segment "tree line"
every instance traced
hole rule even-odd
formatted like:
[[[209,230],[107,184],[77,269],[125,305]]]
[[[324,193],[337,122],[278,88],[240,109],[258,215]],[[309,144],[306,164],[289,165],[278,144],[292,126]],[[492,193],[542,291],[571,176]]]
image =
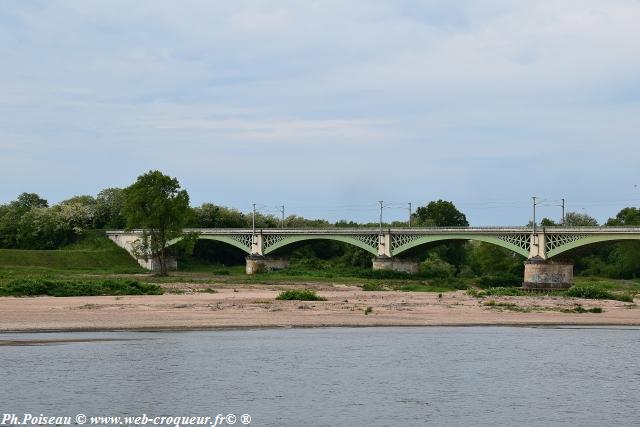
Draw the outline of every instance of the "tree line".
[[[253,213],[244,213],[236,209],[205,203],[197,207],[190,207],[188,192],[181,188],[178,180],[167,176],[158,171],[151,171],[142,175],[128,188],[106,188],[94,196],[86,195],[76,196],[50,206],[47,200],[34,193],[22,193],[15,200],[0,206],[0,248],[17,249],[60,249],[81,239],[92,230],[143,228],[151,231],[142,250],[161,255],[163,260],[165,243],[182,232],[182,228],[250,228],[253,223]],[[522,258],[502,248],[478,242],[446,242],[427,248],[417,248],[413,255],[421,259],[423,268],[436,276],[461,276],[507,272],[518,276],[522,269]],[[640,276],[640,242],[629,241],[578,249],[569,253],[578,273],[626,278]],[[357,248],[352,248],[336,242],[315,242],[299,246],[293,256],[304,260],[329,259],[348,265],[365,267],[370,261],[370,256]],[[451,201],[435,200],[417,208],[412,217],[412,225],[440,227],[469,226],[466,216]],[[290,228],[357,227],[378,226],[378,223],[361,223],[343,220],[332,223],[323,219],[309,219],[291,214],[285,220],[285,226]],[[640,210],[635,207],[625,207],[602,225],[607,226],[640,226]],[[564,226],[599,226],[596,219],[584,213],[568,212],[564,220]],[[281,219],[275,216],[255,213],[256,228],[276,228],[281,226]],[[540,226],[554,226],[558,223],[543,217]],[[406,226],[404,221],[382,224],[386,227]],[[223,252],[232,254],[233,249],[228,248]]]

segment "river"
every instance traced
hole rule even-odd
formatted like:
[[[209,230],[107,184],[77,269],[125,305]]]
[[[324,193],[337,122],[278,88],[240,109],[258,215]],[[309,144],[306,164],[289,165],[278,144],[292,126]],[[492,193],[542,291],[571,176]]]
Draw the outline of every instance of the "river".
[[[387,426],[456,425],[628,425],[640,423],[640,328],[584,327],[523,328],[517,327],[389,327],[381,328],[339,328],[161,332],[30,333],[0,334],[0,413],[72,416],[79,414],[90,416],[200,416],[236,414],[239,427],[241,415],[250,414],[252,426]]]

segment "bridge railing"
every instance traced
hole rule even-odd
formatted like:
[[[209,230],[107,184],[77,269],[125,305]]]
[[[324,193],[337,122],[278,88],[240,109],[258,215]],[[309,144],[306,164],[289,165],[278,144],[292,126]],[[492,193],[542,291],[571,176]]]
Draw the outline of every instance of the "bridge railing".
[[[516,233],[531,232],[533,228],[524,226],[482,226],[478,227],[430,227],[392,228],[386,227],[382,229],[383,233],[389,232],[398,234],[427,233],[439,234],[446,233],[485,233],[489,232],[500,233]],[[324,228],[256,228],[255,233],[272,234],[324,234],[328,233],[343,234],[366,234],[379,233],[381,228],[373,227],[350,228],[336,227],[326,227]],[[576,233],[580,234],[603,233],[640,233],[640,227],[628,226],[621,226],[611,227],[607,226],[589,227],[541,227],[537,228],[537,232],[554,233]],[[254,229],[248,228],[185,228],[184,232],[203,234],[242,234],[253,233]],[[139,229],[131,230],[107,230],[106,235],[131,234],[141,234],[145,230]]]

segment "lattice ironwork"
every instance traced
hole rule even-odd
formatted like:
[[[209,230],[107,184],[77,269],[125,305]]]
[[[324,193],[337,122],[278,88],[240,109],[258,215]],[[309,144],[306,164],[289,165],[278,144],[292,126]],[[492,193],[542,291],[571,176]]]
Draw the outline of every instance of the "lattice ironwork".
[[[391,250],[394,251],[398,248],[403,246],[406,244],[425,236],[413,234],[391,234]]]
[[[368,246],[377,251],[378,249],[379,239],[379,235],[377,234],[358,234],[350,236],[364,243]]]
[[[229,236],[229,237],[237,241],[250,250],[251,250],[253,241],[252,238],[252,234],[233,234]]]
[[[560,247],[572,242],[585,238],[587,236],[575,234],[554,234],[550,233],[545,235],[546,240],[545,243],[545,249],[547,253],[552,250]]]
[[[273,246],[283,240],[287,238],[287,236],[282,234],[267,234],[263,236],[263,250],[265,250]]]
[[[530,251],[530,243],[531,235],[527,233],[523,233],[521,234],[502,234],[497,236],[497,238],[506,242],[514,245],[526,251]]]

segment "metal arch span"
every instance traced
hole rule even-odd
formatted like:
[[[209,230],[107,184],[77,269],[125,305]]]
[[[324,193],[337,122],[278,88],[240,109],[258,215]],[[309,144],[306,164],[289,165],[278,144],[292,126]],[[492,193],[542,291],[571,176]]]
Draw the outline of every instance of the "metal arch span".
[[[603,242],[627,241],[632,240],[640,240],[640,233],[636,234],[608,233],[604,234],[570,235],[564,235],[557,240],[551,234],[547,237],[546,248],[546,255],[547,259],[554,257],[560,254],[580,247]],[[559,240],[560,244],[555,243]]]
[[[266,255],[274,251],[283,247],[297,242],[309,240],[330,240],[342,242],[358,247],[374,255],[378,254],[377,248],[371,246],[364,241],[348,235],[329,234],[325,235],[319,234],[313,235],[294,235],[285,237],[269,246],[264,249],[264,254]]]
[[[251,242],[249,239],[248,245],[236,236],[219,235],[209,234],[205,234],[203,235],[198,235],[197,238],[199,240],[210,240],[222,242],[228,244],[237,248],[243,251],[248,254],[251,254]],[[183,239],[183,237],[178,237],[167,242],[167,248],[177,243]]]
[[[501,235],[467,234],[458,234],[417,235],[415,238],[395,248],[392,247],[391,254],[395,256],[412,248],[429,243],[441,241],[456,240],[471,240],[480,241],[496,245],[502,247],[518,254],[526,258],[529,256],[529,251],[528,244],[519,244],[513,243]]]

